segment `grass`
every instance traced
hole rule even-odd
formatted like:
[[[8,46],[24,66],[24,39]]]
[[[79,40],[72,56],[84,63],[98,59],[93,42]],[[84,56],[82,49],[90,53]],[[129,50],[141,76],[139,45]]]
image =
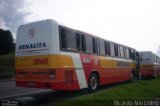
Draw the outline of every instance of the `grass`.
[[[14,73],[15,67],[15,54],[13,53],[9,53],[11,54],[4,55],[0,55],[0,79],[3,79],[8,77],[12,77]]]
[[[90,94],[83,95],[78,97],[71,98],[57,102],[57,103],[52,102],[49,104],[47,105],[52,106],[54,103],[54,105],[59,106],[93,106],[91,105],[100,106],[110,106],[114,105],[114,100],[127,100],[131,101],[138,100],[153,100],[158,97],[159,99],[160,97],[160,78],[156,78],[158,79],[144,80],[139,81],[132,83],[127,83],[112,87],[104,89],[100,89],[98,92]]]

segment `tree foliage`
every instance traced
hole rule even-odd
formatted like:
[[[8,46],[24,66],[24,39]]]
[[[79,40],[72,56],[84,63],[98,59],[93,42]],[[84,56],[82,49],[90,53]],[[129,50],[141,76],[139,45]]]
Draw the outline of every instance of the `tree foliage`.
[[[7,54],[14,51],[14,46],[13,37],[12,33],[8,30],[6,30],[0,29],[0,54]]]

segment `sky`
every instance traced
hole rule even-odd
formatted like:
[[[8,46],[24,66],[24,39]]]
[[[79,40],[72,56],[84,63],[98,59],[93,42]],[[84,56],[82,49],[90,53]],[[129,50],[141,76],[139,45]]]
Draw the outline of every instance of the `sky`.
[[[16,39],[16,30],[19,25],[35,21],[46,19],[53,19],[70,27],[76,29],[81,30],[85,32],[90,33],[99,37],[132,47],[140,51],[151,51],[157,54],[158,47],[160,47],[160,0],[0,0],[0,28],[10,29],[14,34]]]

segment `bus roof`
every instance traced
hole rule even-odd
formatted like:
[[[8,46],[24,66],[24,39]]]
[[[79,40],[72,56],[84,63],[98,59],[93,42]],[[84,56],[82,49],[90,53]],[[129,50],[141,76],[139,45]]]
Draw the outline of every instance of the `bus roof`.
[[[125,45],[117,43],[113,41],[104,39],[97,36],[93,34],[83,31],[76,29],[73,28],[69,26],[64,24],[64,23],[56,21],[52,19],[44,19],[46,20],[41,20],[32,22],[25,24],[24,25],[29,25],[30,24],[37,23],[41,22],[48,21],[56,23],[60,26],[67,28],[76,32],[87,35],[88,36],[92,36],[96,38],[105,40],[105,41],[113,43],[119,45],[132,49],[134,49],[136,52],[137,50],[131,47],[129,47]],[[22,26],[23,26],[23,25],[19,25]]]

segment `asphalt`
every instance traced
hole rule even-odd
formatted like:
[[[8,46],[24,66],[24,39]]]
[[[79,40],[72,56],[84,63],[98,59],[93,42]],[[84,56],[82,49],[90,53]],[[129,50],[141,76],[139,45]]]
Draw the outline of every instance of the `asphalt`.
[[[50,105],[50,102],[53,105],[57,103],[58,102],[62,102],[60,101],[72,98],[83,95],[88,95],[88,90],[86,89],[74,91],[56,91],[48,89],[42,89],[32,88],[16,87],[16,85],[14,79],[7,79],[5,80],[0,80],[0,106],[43,106]],[[121,84],[127,83],[129,82],[122,82],[124,83],[112,84],[100,87],[100,89],[106,89],[111,88],[115,86],[117,86]]]
[[[65,99],[74,97],[82,95],[86,95],[88,92],[87,90],[69,91],[56,91],[48,89],[41,89],[33,88],[17,87],[15,83],[14,79],[6,79],[4,80],[0,80],[0,106],[11,106],[9,105],[16,106],[46,106],[46,104],[51,103],[49,102],[55,103]]]
[[[37,100],[40,100],[36,98],[36,96],[41,97],[41,96],[44,97],[42,96],[47,95],[51,93],[55,92],[55,91],[47,89],[43,89],[31,88],[18,87],[16,86],[14,78],[10,79],[8,79],[0,80],[0,106],[3,105],[1,106],[5,106],[7,104],[8,106],[11,105],[15,105],[13,104],[18,102],[20,105],[20,102],[24,102],[24,100],[26,105],[26,101],[29,102],[27,101],[32,101],[32,103],[33,105],[33,102],[37,102]],[[22,103],[21,104],[22,106]]]
[[[14,79],[7,79],[5,80],[1,80],[0,83],[0,99],[11,98],[20,96],[25,95],[36,93],[41,93],[39,92],[43,93],[41,92],[53,91],[51,90],[41,89],[31,88],[17,87],[15,83]]]

